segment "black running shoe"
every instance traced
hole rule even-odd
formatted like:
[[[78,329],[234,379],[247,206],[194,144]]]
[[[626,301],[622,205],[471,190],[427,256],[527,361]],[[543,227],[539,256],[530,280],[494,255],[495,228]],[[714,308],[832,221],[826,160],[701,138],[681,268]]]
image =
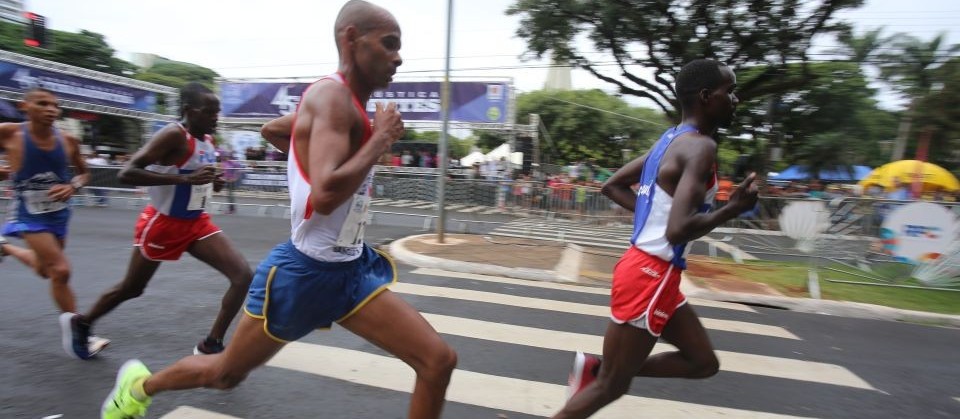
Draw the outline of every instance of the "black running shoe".
[[[222,339],[215,339],[209,337],[202,341],[195,347],[193,351],[194,355],[201,355],[205,354],[209,355],[223,352],[225,348]]]
[[[59,318],[62,334],[62,342],[65,352],[69,355],[81,359],[87,359],[91,358],[88,345],[89,341],[89,326],[82,324],[82,316],[75,313],[62,313]]]

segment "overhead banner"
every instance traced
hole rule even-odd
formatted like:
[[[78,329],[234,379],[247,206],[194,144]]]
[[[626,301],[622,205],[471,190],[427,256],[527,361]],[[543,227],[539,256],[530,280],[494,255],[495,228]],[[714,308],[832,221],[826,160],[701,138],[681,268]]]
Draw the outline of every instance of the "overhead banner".
[[[54,92],[59,98],[112,107],[147,112],[156,112],[157,95],[153,92],[119,85],[90,78],[74,76],[4,61],[0,61],[0,89],[22,92],[34,87],[40,87]]]
[[[222,115],[226,117],[251,118],[279,117],[295,111],[303,92],[309,84],[305,83],[235,83],[228,82],[220,84]],[[450,120],[462,122],[491,123],[506,123],[508,95],[508,84],[501,82],[472,82],[451,82],[451,99]],[[416,121],[441,121],[441,82],[394,82],[384,91],[377,91],[372,94],[366,109],[370,118],[374,114],[376,103],[396,102],[405,120]]]

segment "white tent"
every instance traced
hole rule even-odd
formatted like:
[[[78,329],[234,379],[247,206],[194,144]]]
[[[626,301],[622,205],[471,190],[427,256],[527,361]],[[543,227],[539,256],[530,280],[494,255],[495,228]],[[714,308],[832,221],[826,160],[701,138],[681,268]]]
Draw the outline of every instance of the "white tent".
[[[487,162],[492,160],[496,161],[502,158],[509,160],[511,152],[509,143],[504,143],[494,149],[485,155]]]
[[[485,159],[485,155],[479,151],[475,151],[460,159],[460,165],[463,167],[470,167],[477,163],[482,163]]]

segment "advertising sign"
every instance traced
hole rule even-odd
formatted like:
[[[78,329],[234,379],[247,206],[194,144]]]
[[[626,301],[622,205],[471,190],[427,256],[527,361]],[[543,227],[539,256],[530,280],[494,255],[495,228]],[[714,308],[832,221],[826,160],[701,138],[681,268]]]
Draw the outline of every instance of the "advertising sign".
[[[21,92],[34,87],[40,87],[54,92],[58,97],[75,101],[112,107],[147,112],[156,112],[157,93],[144,90],[128,87],[84,77],[73,76],[4,61],[0,61],[0,89]]]
[[[306,83],[237,83],[227,82],[220,84],[222,115],[226,117],[247,117],[251,118],[278,117],[295,111],[303,92],[310,85]],[[451,82],[451,100],[450,119],[455,121],[485,123],[506,123],[507,103],[509,99],[508,85],[503,82]],[[415,121],[441,121],[441,82],[394,82],[386,89],[372,94],[367,105],[368,116],[372,117],[377,103],[397,102],[404,120]]]
[[[957,236],[957,222],[953,213],[941,205],[925,202],[916,202],[899,207],[888,216],[882,226],[880,233],[884,252],[893,256],[902,261],[914,264],[934,260],[947,250]]]

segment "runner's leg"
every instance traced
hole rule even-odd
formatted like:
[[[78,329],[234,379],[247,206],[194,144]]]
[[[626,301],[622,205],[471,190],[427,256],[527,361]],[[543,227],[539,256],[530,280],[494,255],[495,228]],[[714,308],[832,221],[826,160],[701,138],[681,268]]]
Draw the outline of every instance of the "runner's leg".
[[[664,328],[662,335],[663,339],[677,347],[679,351],[659,353],[648,358],[639,372],[638,376],[655,377],[707,378],[716,374],[719,369],[719,363],[707,333],[695,312],[689,304],[685,304],[677,309]]]
[[[229,287],[222,298],[220,310],[208,336],[222,341],[230,324],[242,306],[253,276],[253,272],[247,261],[236,249],[228,238],[221,232],[193,243],[188,250],[194,257],[206,263],[227,277],[230,283]]]
[[[90,311],[84,317],[84,321],[91,324],[104,315],[108,313],[125,301],[140,296],[160,265],[160,261],[152,261],[143,256],[139,247],[134,247],[131,256],[126,275],[122,281],[114,286],[101,296]]]
[[[601,367],[596,379],[569,400],[562,410],[556,414],[553,418],[586,418],[620,397],[628,391],[633,378],[642,367],[647,357],[658,339],[645,330],[626,324],[618,324],[611,321],[605,334]]]
[[[48,232],[39,232],[35,233],[22,233],[22,238],[34,252],[36,257],[35,271],[42,277],[49,278],[51,283],[51,295],[56,304],[62,312],[75,312],[76,308],[75,296],[69,285],[70,271],[70,264],[63,251],[63,243],[52,234]]]
[[[339,323],[345,328],[396,356],[414,369],[417,375],[407,418],[439,418],[442,411],[446,389],[457,360],[456,353],[415,309],[391,291],[385,290],[373,298],[355,314]]]

